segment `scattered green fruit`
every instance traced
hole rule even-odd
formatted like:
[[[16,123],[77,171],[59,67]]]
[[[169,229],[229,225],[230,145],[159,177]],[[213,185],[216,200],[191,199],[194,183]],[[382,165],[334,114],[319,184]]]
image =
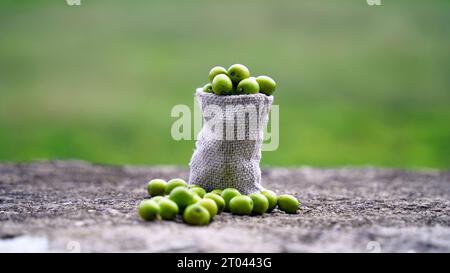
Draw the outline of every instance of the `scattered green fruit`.
[[[203,90],[204,92],[209,93],[213,93],[212,84],[210,83],[206,83],[208,84],[204,85]]]
[[[193,192],[194,196],[194,203],[195,203],[201,200],[202,198],[197,194]]]
[[[161,179],[154,179],[150,181],[149,180],[147,187],[148,192],[150,196],[160,196],[165,194],[166,186],[167,186],[167,182]]]
[[[165,192],[166,195],[170,194],[172,190],[176,188],[177,187],[187,187],[187,184],[183,179],[179,178],[175,178],[168,181]]]
[[[215,76],[212,82],[212,86],[213,92],[217,95],[227,95],[231,93],[233,86],[231,79],[226,75],[224,74],[220,74],[216,76]]]
[[[253,208],[252,213],[255,214],[263,214],[267,211],[269,206],[269,202],[267,198],[263,195],[259,193],[253,193],[255,194],[251,194],[250,197],[252,199],[253,203]]]
[[[202,188],[198,186],[195,186],[190,188],[191,190],[192,191],[202,198],[203,198],[206,193],[206,191]]]
[[[282,195],[278,196],[278,205],[279,209],[287,213],[293,214],[297,213],[298,208],[300,203],[299,202],[295,197],[291,195],[285,194],[286,195]]]
[[[224,67],[218,66],[214,66],[210,71],[208,77],[210,82],[212,82],[216,75],[223,74],[228,75],[227,71]]]
[[[237,189],[231,188],[227,188],[222,191],[221,196],[224,200],[225,202],[225,206],[224,210],[227,211],[229,211],[229,206],[230,200],[234,197],[241,195],[239,191]]]
[[[234,214],[243,215],[249,215],[252,213],[253,207],[253,200],[248,196],[244,195],[240,195],[232,198],[229,203],[229,207],[230,211]]]
[[[259,86],[259,92],[263,93],[267,95],[272,95],[276,88],[276,82],[271,78],[267,76],[258,76],[256,79],[257,82]]]
[[[221,189],[215,189],[210,192],[218,195],[221,195],[222,191]]]
[[[218,208],[215,201],[211,199],[205,198],[197,202],[197,204],[198,204],[207,209],[209,213],[211,218],[215,217],[216,216],[218,212]]]
[[[242,94],[255,94],[259,92],[260,88],[257,81],[254,79],[249,78],[241,81],[239,83],[237,87],[237,93]]]
[[[177,188],[173,189],[169,196],[169,199],[175,202],[181,210],[182,210],[188,206],[195,203],[196,201],[196,197],[195,199],[196,194],[194,193],[186,187],[175,187]]]
[[[231,66],[230,66],[228,70],[228,74],[231,79],[232,82],[235,83],[239,83],[240,81],[250,77],[250,73],[249,69],[245,66],[241,64],[235,64]]]
[[[166,199],[164,196],[154,196],[156,197],[153,197],[149,200],[155,201],[153,202],[159,203],[161,200]]]
[[[150,221],[155,219],[157,218],[160,211],[160,208],[158,204],[152,200],[147,199],[142,201],[141,201],[138,207],[138,213],[142,219],[146,221]]]
[[[165,198],[163,198],[163,199],[159,201],[160,213],[161,218],[165,220],[173,220],[178,213],[179,211],[178,205],[173,201],[169,199]]]
[[[268,199],[269,205],[267,212],[271,212],[277,205],[278,200],[277,196],[273,191],[269,190],[265,190],[260,193],[263,195]]]
[[[225,200],[219,195],[211,192],[206,194],[205,193],[204,199],[209,199],[213,200],[216,204],[218,209],[218,213],[220,213],[224,210],[225,206]]]
[[[184,222],[191,225],[207,225],[210,221],[210,215],[207,209],[200,205],[201,204],[195,203],[197,204],[190,205],[184,210],[183,217]]]

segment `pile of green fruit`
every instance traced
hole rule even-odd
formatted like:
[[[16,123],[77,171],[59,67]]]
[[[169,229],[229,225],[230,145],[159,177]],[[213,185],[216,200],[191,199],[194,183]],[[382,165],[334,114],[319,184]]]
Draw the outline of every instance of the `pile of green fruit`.
[[[203,91],[209,93],[213,93],[217,95],[232,95],[251,94],[262,93],[268,95],[272,95],[276,87],[276,83],[272,78],[265,76],[251,77],[249,69],[245,66],[241,64],[234,64],[228,68],[228,70],[220,66],[216,66],[211,69],[208,77],[210,82],[203,87]]]
[[[217,215],[224,211],[239,215],[261,215],[271,211],[278,206],[279,210],[293,214],[297,213],[300,203],[296,198],[290,195],[283,195],[277,196],[273,191],[267,190],[261,192],[248,195],[242,195],[238,190],[231,188],[223,189],[216,189],[208,193],[201,187],[194,185],[188,185],[183,179],[177,178],[167,182],[161,179],[153,179],[148,183],[147,188],[149,194],[152,198],[143,200],[138,207],[138,213],[143,220],[149,221],[158,219],[169,220],[174,220],[178,214],[181,214],[184,222],[191,225],[207,225]]]

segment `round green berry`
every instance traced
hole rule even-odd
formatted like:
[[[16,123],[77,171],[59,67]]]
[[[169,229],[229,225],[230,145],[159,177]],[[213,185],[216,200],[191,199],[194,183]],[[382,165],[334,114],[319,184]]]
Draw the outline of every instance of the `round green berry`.
[[[184,210],[183,217],[184,222],[191,225],[207,225],[210,221],[210,215],[207,209],[200,205],[201,204],[195,203],[197,204],[190,205]]]
[[[220,74],[216,76],[215,76],[212,82],[212,84],[213,92],[217,95],[227,95],[231,93],[233,86],[231,79],[226,75],[224,74]]]
[[[208,83],[203,86],[203,91],[207,93],[213,93],[212,84],[210,83]]]
[[[160,211],[160,209],[159,205],[155,202],[151,200],[146,199],[146,200],[141,201],[139,205],[138,206],[138,213],[142,219],[146,221],[150,221],[155,219],[157,218]]]
[[[167,182],[161,179],[154,179],[150,181],[149,180],[147,187],[148,192],[150,196],[160,196],[165,194],[166,186],[167,186]]]
[[[244,195],[240,195],[235,197],[230,200],[229,206],[230,210],[233,214],[244,215],[249,215],[252,213],[253,207],[253,200],[248,196]]]
[[[259,92],[268,95],[272,95],[276,88],[276,82],[271,78],[267,76],[258,76],[256,79],[257,83],[258,83],[260,88]]]
[[[278,196],[278,205],[279,209],[287,213],[293,214],[297,213],[300,203],[299,202],[294,196],[285,194],[286,195],[282,195]]]
[[[227,75],[227,71],[224,67],[218,66],[214,66],[210,71],[208,77],[209,81],[212,82],[215,76],[220,75],[218,74],[223,74]]]
[[[153,198],[149,199],[155,202],[158,203],[162,200],[167,198],[163,196],[154,196],[156,197],[151,197]]]
[[[198,186],[193,186],[195,187],[191,187],[190,190],[192,191],[202,198],[203,198],[206,193],[206,191],[202,188]]]
[[[260,193],[263,195],[268,199],[269,205],[267,212],[271,212],[277,205],[277,201],[278,201],[277,195],[273,191],[269,190],[265,190]]]
[[[254,79],[249,78],[241,81],[239,83],[237,87],[237,93],[240,94],[254,94],[258,93],[260,89],[258,84],[256,80]]]
[[[234,64],[228,68],[228,74],[231,79],[233,83],[239,83],[240,81],[250,77],[250,73],[249,69],[245,66],[241,64]]]
[[[161,218],[165,220],[173,220],[178,213],[179,211],[178,205],[173,201],[169,199],[165,198],[164,198],[159,201],[160,213]]]
[[[165,192],[166,195],[170,194],[172,190],[178,187],[187,187],[187,184],[183,179],[179,178],[175,178],[168,181]]]
[[[195,195],[195,194],[186,187],[175,187],[177,188],[173,189],[169,196],[169,199],[175,202],[181,210],[182,210],[188,206],[196,202]]]
[[[204,199],[209,199],[213,200],[216,204],[218,209],[218,213],[220,213],[224,210],[225,206],[225,200],[219,195],[211,192],[206,194],[205,193]]]
[[[267,198],[263,195],[259,193],[253,193],[255,194],[251,194],[250,197],[252,199],[253,203],[253,208],[252,213],[257,214],[264,214],[267,210],[269,206],[269,202]]]
[[[214,200],[206,198],[204,198],[196,203],[202,206],[207,209],[209,213],[211,218],[215,217],[216,216],[218,212],[218,208]]]
[[[222,191],[221,196],[224,200],[225,202],[225,206],[224,210],[227,211],[229,211],[229,206],[230,200],[234,197],[241,195],[239,191],[237,189],[231,188],[227,188]]]
[[[222,191],[221,189],[215,189],[210,192],[218,195],[221,195]]]

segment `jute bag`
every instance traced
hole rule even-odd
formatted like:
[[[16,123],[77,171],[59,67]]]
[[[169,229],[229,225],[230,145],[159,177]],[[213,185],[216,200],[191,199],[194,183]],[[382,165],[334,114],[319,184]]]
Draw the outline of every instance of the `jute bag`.
[[[273,101],[273,96],[268,96],[260,93],[249,95],[220,96],[204,92],[200,87],[195,94],[203,116],[203,126],[197,138],[196,147],[189,164],[190,170],[189,183],[200,186],[209,191],[214,189],[237,188],[243,195],[262,191],[260,163],[264,129],[267,125],[269,112]]]

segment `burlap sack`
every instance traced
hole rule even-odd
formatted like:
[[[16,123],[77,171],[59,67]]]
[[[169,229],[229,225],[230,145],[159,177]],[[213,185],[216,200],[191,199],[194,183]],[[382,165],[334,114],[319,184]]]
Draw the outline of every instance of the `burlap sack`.
[[[270,108],[274,97],[261,94],[230,96],[219,96],[204,92],[200,87],[196,92],[196,96],[203,115],[203,126],[197,138],[196,147],[190,162],[190,172],[189,183],[198,185],[208,190],[230,188],[236,188],[243,194],[249,194],[262,190],[260,163],[264,129],[267,125]]]

